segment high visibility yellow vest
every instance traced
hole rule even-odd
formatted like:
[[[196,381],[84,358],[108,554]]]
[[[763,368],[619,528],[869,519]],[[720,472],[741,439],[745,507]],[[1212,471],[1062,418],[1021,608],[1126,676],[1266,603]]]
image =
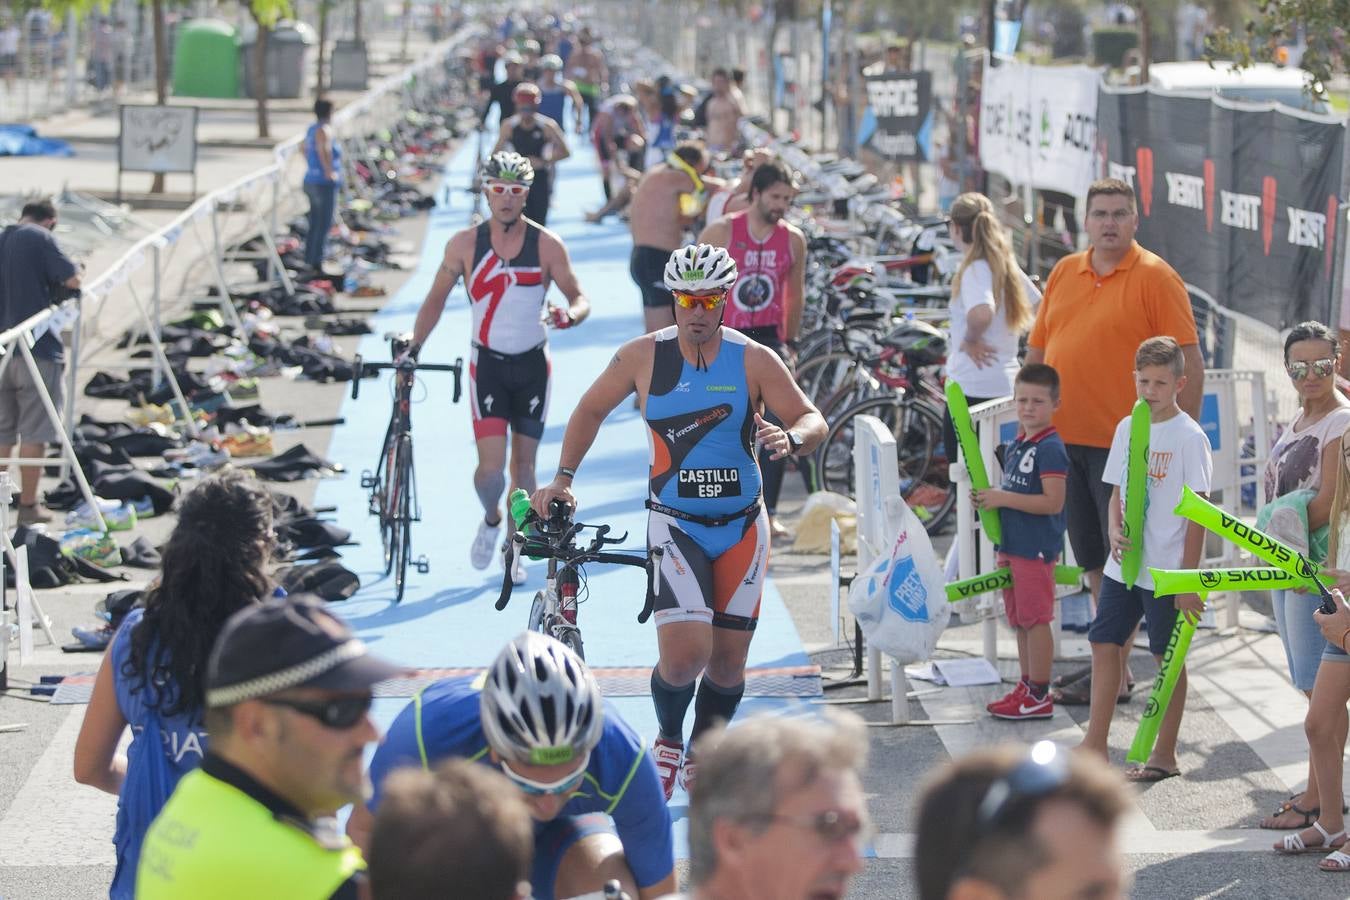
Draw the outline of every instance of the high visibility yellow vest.
[[[239,789],[198,769],[184,776],[145,836],[137,874],[136,900],[268,900],[326,900],[355,873],[366,868],[360,852],[342,833],[317,834],[303,822],[292,822],[278,816]]]

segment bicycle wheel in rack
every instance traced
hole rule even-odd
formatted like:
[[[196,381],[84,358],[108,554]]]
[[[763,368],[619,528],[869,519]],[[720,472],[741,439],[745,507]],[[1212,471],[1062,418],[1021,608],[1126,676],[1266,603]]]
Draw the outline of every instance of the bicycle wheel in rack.
[[[934,533],[943,528],[955,508],[956,488],[947,476],[947,466],[942,445],[942,420],[940,414],[926,404],[912,399],[879,397],[865,400],[845,410],[831,426],[825,441],[817,451],[816,465],[820,487],[850,497],[855,496],[853,461],[854,430],[857,416],[866,414],[878,418],[896,438],[901,494],[923,523],[927,532]]]
[[[404,592],[411,548],[410,533],[412,494],[412,444],[410,435],[402,435],[399,441],[396,456],[396,465],[398,489],[396,496],[396,515],[392,518],[395,525],[391,540],[393,560],[392,568],[395,581],[395,602],[401,602]]]

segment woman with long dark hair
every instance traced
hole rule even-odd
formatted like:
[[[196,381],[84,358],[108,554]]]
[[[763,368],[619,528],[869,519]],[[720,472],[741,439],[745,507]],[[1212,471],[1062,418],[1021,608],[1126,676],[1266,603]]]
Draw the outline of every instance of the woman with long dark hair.
[[[267,569],[273,543],[271,499],[253,477],[235,469],[205,479],[181,501],[176,525],[163,552],[162,574],[146,593],[145,606],[128,614],[114,637],[100,667],[75,749],[74,774],[77,781],[119,796],[115,843],[118,863],[109,894],[113,900],[132,899],[142,837],[181,777],[200,763],[207,742],[203,721],[205,671],[210,651],[224,623],[234,612],[271,594],[275,590]],[[133,737],[125,757],[116,751],[124,731],[130,725]]]

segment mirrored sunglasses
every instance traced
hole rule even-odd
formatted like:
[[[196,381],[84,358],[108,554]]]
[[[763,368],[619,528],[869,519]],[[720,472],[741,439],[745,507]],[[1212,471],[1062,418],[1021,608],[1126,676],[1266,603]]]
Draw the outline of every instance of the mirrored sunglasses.
[[[694,294],[678,291],[672,291],[676,303],[681,307],[687,309],[692,309],[700,305],[707,310],[714,310],[721,306],[726,300],[726,292],[720,292],[713,294]]]
[[[509,780],[525,793],[532,796],[558,796],[572,793],[582,782],[586,774],[590,754],[588,753],[576,771],[554,782],[540,782],[526,777],[514,771],[504,760],[500,762],[499,767]]]

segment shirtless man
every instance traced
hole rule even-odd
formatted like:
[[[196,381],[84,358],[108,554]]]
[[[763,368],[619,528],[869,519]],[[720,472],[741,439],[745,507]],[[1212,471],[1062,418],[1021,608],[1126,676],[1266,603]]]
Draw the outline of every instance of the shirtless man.
[[[733,151],[740,143],[739,125],[745,114],[744,108],[731,91],[731,79],[726,69],[718,68],[711,74],[712,94],[706,106],[707,125],[705,131],[706,142],[709,152],[715,154]]]
[[[485,513],[469,555],[475,569],[487,568],[498,546],[497,537],[502,521],[501,499],[507,488],[507,431],[511,431],[510,486],[534,491],[537,448],[543,433],[549,393],[550,371],[545,320],[555,328],[565,328],[584,320],[591,309],[577,282],[566,248],[556,234],[529,220],[523,213],[534,172],[530,162],[516,153],[499,152],[484,161],[481,176],[491,217],[480,225],[459,231],[449,240],[432,285],[416,317],[409,354],[415,358],[442,315],[450,291],[462,277],[472,309],[470,396],[478,463],[472,479]],[[554,307],[545,301],[550,284],[556,284],[567,304]],[[511,562],[513,578],[518,585],[526,577],[519,557]]]
[[[595,116],[598,103],[608,92],[608,82],[609,74],[605,58],[589,28],[583,28],[579,35],[579,48],[574,51],[568,61],[569,75],[586,106],[588,114],[587,122],[588,126]]]
[[[664,283],[664,270],[672,252],[686,243],[685,234],[694,224],[703,211],[707,189],[703,175],[709,164],[709,157],[701,142],[689,141],[678,144],[667,160],[648,169],[639,181],[630,206],[630,225],[633,241],[629,273],[641,291],[646,332],[653,332],[674,324],[669,290]]]
[[[762,164],[775,158],[773,151],[763,148],[758,148],[745,151],[742,160],[743,168],[739,179],[735,183],[730,183],[711,197],[708,203],[705,219],[709,226],[723,217],[747,209],[750,205],[749,195],[755,170]]]

